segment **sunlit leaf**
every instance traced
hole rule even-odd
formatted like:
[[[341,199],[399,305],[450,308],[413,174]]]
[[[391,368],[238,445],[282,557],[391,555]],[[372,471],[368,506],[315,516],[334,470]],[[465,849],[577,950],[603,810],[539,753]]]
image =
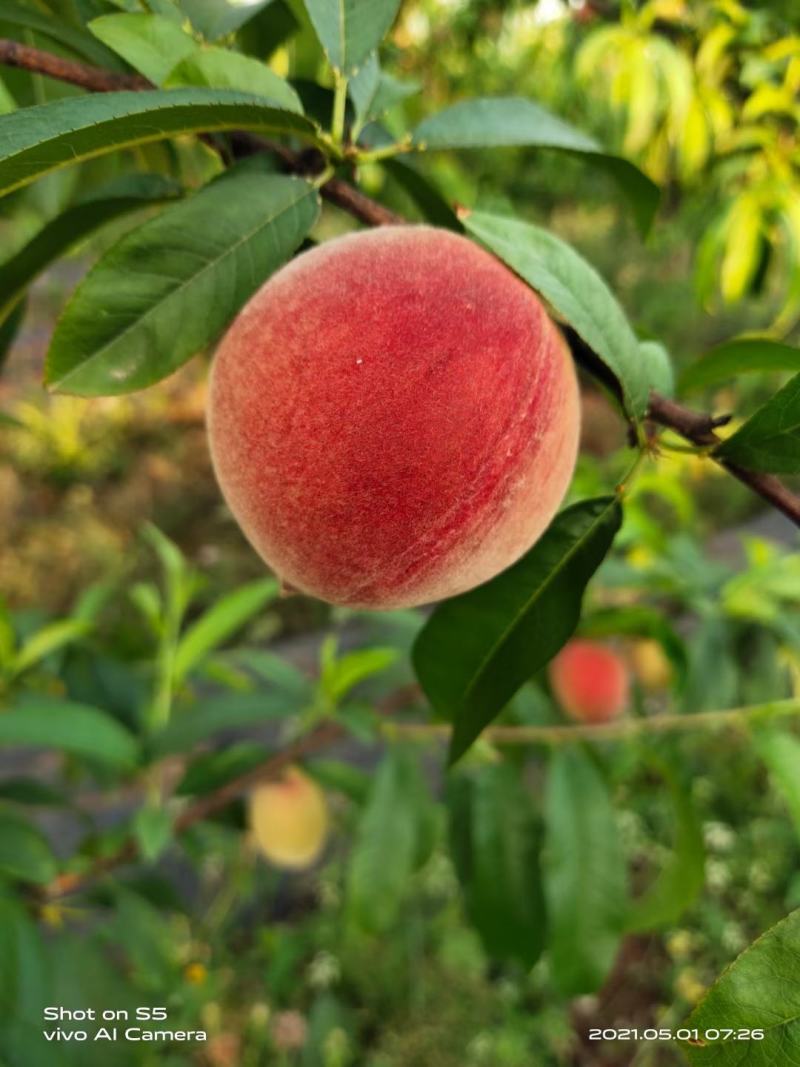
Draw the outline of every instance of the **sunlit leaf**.
[[[128,234],[105,254],[68,301],[54,333],[46,364],[46,383],[55,390],[83,395],[112,395],[141,389],[168,375],[216,339],[261,283],[294,252],[312,225],[320,208],[317,193],[309,183],[297,178],[248,172],[227,175]]]
[[[740,427],[735,433],[715,449],[714,455],[753,470],[781,474],[791,474],[800,472],[800,373],[793,378]]]
[[[777,1064],[790,1064],[800,1058],[800,909],[771,928],[746,949],[724,972],[681,1027],[698,1031],[698,1041],[681,1046],[690,1063],[696,1067],[742,1067],[773,1067]],[[763,1039],[741,1041],[712,1037],[721,1030],[763,1030]]]
[[[329,61],[334,68],[349,75],[354,74],[378,45],[391,26],[400,5],[400,0],[305,0],[305,4],[312,23]]]
[[[612,176],[629,199],[640,229],[648,229],[658,205],[659,190],[641,171],[628,161],[606,152],[597,141],[531,100],[515,97],[501,98],[478,98],[460,102],[422,121],[413,134],[414,143],[418,150],[494,148],[520,146],[556,149],[586,156]]]

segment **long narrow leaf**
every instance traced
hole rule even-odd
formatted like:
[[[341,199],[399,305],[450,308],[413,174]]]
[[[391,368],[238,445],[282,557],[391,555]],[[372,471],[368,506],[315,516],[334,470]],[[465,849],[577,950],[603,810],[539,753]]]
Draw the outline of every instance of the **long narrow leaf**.
[[[24,185],[47,173],[110,152],[187,133],[244,129],[276,134],[294,134],[312,142],[316,141],[317,127],[308,119],[260,97],[230,90],[193,88],[164,91],[117,92],[56,100],[36,107],[24,108],[0,118],[0,196]]]
[[[83,395],[114,395],[143,388],[167,376],[207,345],[214,342],[257,287],[293,253],[315,221],[319,208],[318,195],[310,184],[300,179],[245,171],[220,178],[188,200],[172,206],[125,237],[105,255],[76,290],[58,322],[47,358],[45,380],[55,390]]]

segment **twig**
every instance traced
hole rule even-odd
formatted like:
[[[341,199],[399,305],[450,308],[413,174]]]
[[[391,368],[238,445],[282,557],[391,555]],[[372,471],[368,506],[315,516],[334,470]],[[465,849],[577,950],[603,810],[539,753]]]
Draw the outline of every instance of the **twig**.
[[[699,446],[712,446],[721,440],[713,430],[727,421],[694,411],[654,392],[650,399],[648,415],[652,420],[660,425],[674,430],[686,439]],[[732,475],[783,514],[796,525],[800,527],[800,498],[775,476],[749,470],[718,457],[710,456]]]
[[[624,740],[641,735],[723,728],[731,726],[749,726],[758,721],[800,715],[800,699],[788,699],[738,708],[682,714],[663,714],[637,718],[626,718],[603,724],[550,725],[534,726],[498,725],[488,727],[480,736],[491,743],[518,745],[544,744],[557,745],[587,741],[603,741]],[[449,737],[452,727],[447,723],[392,723],[386,725],[386,733],[391,736],[427,738]]]
[[[24,45],[10,39],[0,39],[0,64],[27,70],[78,86],[92,92],[104,92],[147,89],[154,87],[148,80],[138,75],[118,74],[60,57],[33,47]]]

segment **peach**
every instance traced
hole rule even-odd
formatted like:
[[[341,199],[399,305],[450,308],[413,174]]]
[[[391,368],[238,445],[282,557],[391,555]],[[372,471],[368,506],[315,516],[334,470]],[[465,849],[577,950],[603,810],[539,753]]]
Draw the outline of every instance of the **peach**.
[[[668,688],[672,680],[672,667],[661,643],[654,639],[644,638],[634,643],[630,653],[631,664],[636,677],[644,689],[652,691],[658,691]]]
[[[567,489],[575,463],[579,430],[579,404],[575,374],[567,346],[536,294],[498,260],[466,238],[425,226],[394,226],[344,236],[302,254],[270,278],[235,320],[216,354],[210,390],[209,431],[215,472],[227,502],[251,544],[288,587],[334,603],[381,609],[428,603],[468,590],[508,567],[536,541],[552,518]]]
[[[324,793],[315,782],[297,767],[289,767],[280,780],[266,782],[253,790],[248,799],[249,822],[254,841],[258,849],[274,866],[294,870],[305,869],[313,864],[323,849],[328,833],[328,808]]]
[[[610,646],[584,639],[576,639],[569,642],[551,662],[549,668],[549,678],[554,695],[566,714],[577,721],[589,724],[598,724],[608,722],[620,716],[627,708],[629,701],[629,672],[623,659]]]

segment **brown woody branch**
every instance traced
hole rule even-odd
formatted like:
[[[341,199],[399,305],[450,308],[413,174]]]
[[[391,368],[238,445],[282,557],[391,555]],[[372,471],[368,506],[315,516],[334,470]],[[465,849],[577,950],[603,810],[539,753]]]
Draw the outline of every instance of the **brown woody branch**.
[[[27,70],[78,86],[92,92],[105,92],[127,90],[140,90],[154,87],[148,80],[138,75],[121,74],[110,72],[78,62],[68,60],[36,48],[24,45],[10,39],[0,39],[0,64]]]
[[[728,417],[714,418],[706,414],[696,412],[654,392],[650,397],[649,417],[658,424],[676,431],[687,440],[701,447],[712,446],[720,442],[714,429],[728,421]],[[720,458],[718,462],[732,475],[783,514],[796,525],[800,527],[800,498],[775,476],[749,470]]]
[[[343,728],[332,722],[326,723],[269,759],[265,763],[188,806],[175,821],[175,832],[179,833],[219,810],[252,787],[258,781],[278,775],[288,764],[324,747],[343,736]],[[0,63],[49,76],[94,92],[149,89],[153,84],[141,76],[108,72],[5,39],[0,39]],[[648,416],[654,423],[674,430],[688,441],[701,447],[713,446],[719,440],[714,430],[726,421],[687,408],[654,392],[650,399]],[[341,178],[333,177],[321,186],[320,192],[323,197],[367,225],[405,224],[405,219],[370,198]],[[324,161],[317,151],[297,152],[282,144],[262,140],[249,133],[238,132],[231,135],[231,145],[236,156],[267,150],[279,158],[287,171],[312,177],[323,169]],[[735,477],[800,527],[800,498],[773,476],[751,471],[721,460],[722,465]],[[136,845],[131,839],[116,854],[98,861],[87,873],[63,875],[40,895],[45,899],[56,899],[84,888],[98,877],[137,857]],[[578,362],[614,390],[618,386],[596,355],[569,330],[568,335]]]

